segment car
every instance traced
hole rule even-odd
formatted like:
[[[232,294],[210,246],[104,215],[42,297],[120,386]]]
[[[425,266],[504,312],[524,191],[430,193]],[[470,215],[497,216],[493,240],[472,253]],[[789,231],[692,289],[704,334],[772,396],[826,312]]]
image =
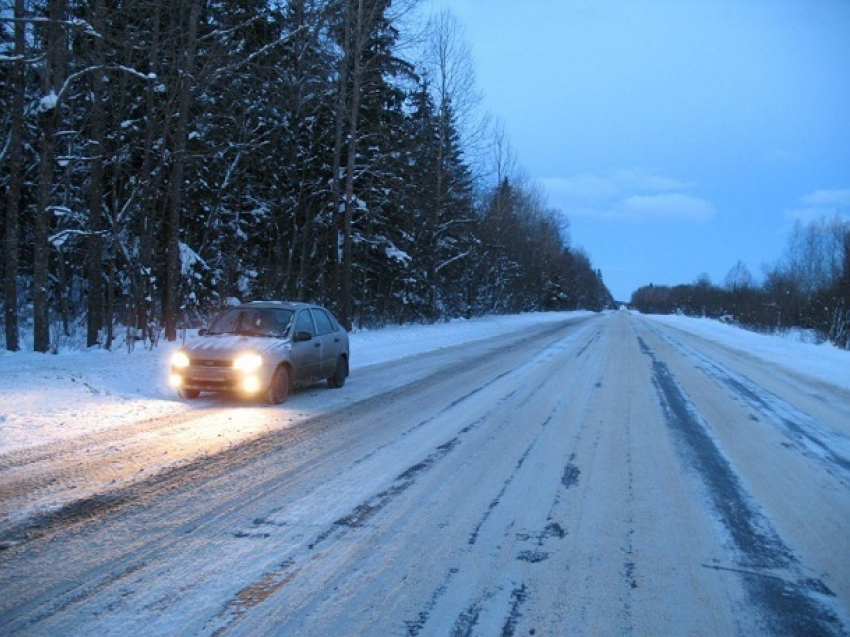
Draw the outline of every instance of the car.
[[[226,392],[248,397],[261,397],[271,404],[281,404],[287,399],[293,387],[307,385],[325,379],[331,388],[341,388],[349,375],[350,350],[348,334],[330,311],[318,305],[281,301],[256,301],[227,308],[218,314],[208,328],[199,330],[197,338],[175,352],[171,359],[171,382],[183,399],[195,399],[203,392]]]

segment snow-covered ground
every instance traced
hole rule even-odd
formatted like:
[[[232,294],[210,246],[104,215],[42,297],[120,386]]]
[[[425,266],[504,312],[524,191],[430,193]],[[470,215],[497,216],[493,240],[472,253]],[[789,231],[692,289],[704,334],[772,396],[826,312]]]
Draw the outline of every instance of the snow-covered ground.
[[[759,334],[711,319],[669,315],[652,317],[655,320],[752,355],[767,362],[825,382],[850,389],[850,352],[838,348],[829,343],[817,344],[809,343],[799,331],[791,331],[786,334]]]
[[[163,342],[154,349],[83,350],[66,350],[54,355],[0,350],[0,453],[5,453],[109,428],[119,427],[136,421],[182,413],[195,407],[179,400],[168,382],[170,355],[180,344]],[[392,327],[379,330],[362,330],[351,334],[351,372],[356,375],[358,369],[476,340],[492,338],[533,325],[563,320],[567,316],[579,316],[584,313],[544,313],[489,317],[435,324]]]
[[[340,391],[319,385],[296,392],[286,405],[271,407],[215,397],[180,402],[166,383],[170,344],[151,351],[0,355],[0,494],[0,632],[28,634],[121,635],[142,630],[153,635],[360,634],[373,635],[668,634],[846,634],[850,604],[850,571],[841,557],[850,551],[850,410],[847,351],[747,333],[712,321],[638,316],[620,310],[603,316],[556,313],[501,317],[353,333],[352,377]]]
[[[176,344],[165,343],[152,350],[137,348],[131,354],[124,350],[61,351],[56,355],[0,351],[0,454],[137,421],[184,412],[188,405],[178,400],[168,382],[168,360]],[[351,336],[352,374],[361,368],[476,340],[492,338],[533,325],[563,320],[567,316],[578,316],[583,313],[537,313],[452,321],[431,325],[412,325],[354,332]],[[655,319],[796,372],[845,388],[850,388],[850,353],[826,344],[814,345],[786,336],[770,336],[751,332],[713,320],[664,315]]]

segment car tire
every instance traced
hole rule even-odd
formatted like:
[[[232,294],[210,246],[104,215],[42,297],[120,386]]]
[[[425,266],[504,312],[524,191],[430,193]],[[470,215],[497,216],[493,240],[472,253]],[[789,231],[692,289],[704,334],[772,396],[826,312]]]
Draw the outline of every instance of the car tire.
[[[178,394],[180,398],[185,399],[194,399],[199,397],[200,391],[196,389],[188,389],[184,388],[182,389],[178,389]]]
[[[270,404],[281,404],[285,402],[289,395],[291,386],[291,380],[289,371],[282,366],[277,368],[274,374],[266,393],[266,401]]]
[[[349,372],[347,359],[343,356],[340,356],[336,363],[333,375],[327,379],[329,387],[334,388],[339,388],[343,387]]]

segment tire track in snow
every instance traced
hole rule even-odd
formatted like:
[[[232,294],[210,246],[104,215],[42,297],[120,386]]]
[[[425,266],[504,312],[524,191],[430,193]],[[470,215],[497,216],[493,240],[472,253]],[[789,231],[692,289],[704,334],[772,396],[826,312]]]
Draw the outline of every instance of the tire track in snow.
[[[531,586],[525,578],[519,576],[518,581],[506,581],[489,587],[473,599],[457,617],[448,634],[459,637],[477,634],[499,634],[505,637],[515,635],[525,604],[535,596]],[[550,553],[546,548],[547,542],[564,540],[567,530],[555,518],[554,511],[559,507],[563,494],[577,486],[581,472],[576,463],[576,453],[570,453],[560,477],[560,488],[556,490],[542,529],[536,532],[516,534],[515,539],[518,545],[512,552],[512,559],[533,569],[548,560]],[[468,559],[472,559],[474,547],[478,544],[483,527],[499,507],[512,484],[517,480],[532,454],[539,446],[544,433],[553,423],[569,398],[565,392],[541,422],[537,433],[517,460],[513,469],[504,481],[496,496],[487,505],[480,520],[475,524],[468,538],[464,552]],[[417,637],[425,628],[441,600],[452,592],[453,585],[463,570],[454,565],[412,620],[405,620],[408,637]],[[480,625],[484,614],[491,615],[485,632]],[[532,394],[517,404],[517,409],[523,408],[536,394]],[[589,345],[584,345],[574,359],[587,355]],[[574,434],[576,441],[584,434],[584,422]],[[591,343],[598,341],[601,333],[598,329],[590,338]],[[488,632],[501,620],[499,631],[495,633]]]
[[[339,531],[346,528],[353,529],[364,525],[369,519],[387,506],[397,497],[401,495],[415,484],[419,476],[430,470],[460,444],[463,438],[489,420],[493,413],[513,398],[518,390],[513,390],[504,396],[489,410],[481,417],[459,430],[458,434],[439,446],[423,460],[411,466],[397,476],[389,487],[354,507],[352,511],[334,522],[332,526],[319,535],[308,547],[311,551]],[[421,427],[466,401],[513,372],[509,371],[497,376],[483,385],[452,401],[442,410],[416,427]]]
[[[358,401],[345,410],[317,416],[301,422],[295,428],[277,431],[215,455],[167,471],[125,488],[109,490],[107,498],[110,510],[143,506],[173,490],[185,490],[210,480],[221,481],[228,475],[249,471],[258,459],[282,453],[314,438],[319,433],[327,437],[344,426],[353,409],[358,414],[370,411],[390,397],[398,401],[407,393],[434,386],[434,377],[430,375]],[[306,559],[281,559],[279,566],[242,589],[227,611],[240,616],[297,578],[304,566],[321,557],[324,549]],[[450,440],[434,450],[432,455],[399,474],[392,493],[378,494],[386,500],[370,498],[351,510],[351,514],[338,519],[333,529],[348,533],[377,512],[377,505],[384,507],[391,501],[390,495],[399,495],[442,458],[450,454],[456,444]],[[545,347],[552,336],[565,331],[572,333],[577,324],[571,323],[541,330],[478,353],[472,360],[454,361],[435,370],[441,379],[454,375],[471,376],[478,369],[514,351],[527,350],[529,345]],[[193,533],[216,525],[220,516],[230,516],[234,506],[245,507],[255,500],[262,501],[284,475],[309,468],[298,453],[297,463],[282,473],[276,472],[259,482],[253,482],[252,493],[240,493],[236,499],[226,498],[207,511],[198,519],[185,524],[185,533]],[[30,525],[18,529],[25,541],[66,530],[68,525],[77,522],[106,523],[103,507],[88,508],[84,503],[73,503],[57,515],[30,521]],[[181,536],[155,545],[154,538],[126,554],[133,564],[131,568],[105,579],[93,568],[88,574],[103,582],[97,589],[114,588],[126,574],[135,572],[148,556],[153,558],[181,543]],[[63,583],[59,599],[51,599],[46,605],[44,617],[54,616],[57,603],[64,599],[77,607],[93,596],[91,585],[74,585],[67,589]],[[484,387],[477,387],[454,400],[437,415],[476,396]],[[249,531],[233,533],[234,537],[251,541],[274,533]],[[514,372],[517,368],[513,365],[508,371],[492,377],[487,384],[491,384]],[[268,524],[263,516],[257,516],[254,527]],[[31,626],[40,619],[20,617]],[[412,427],[416,429],[428,424],[428,419]],[[504,398],[509,400],[516,393],[515,389]],[[336,451],[335,446],[320,457]],[[487,415],[500,407],[496,404]],[[375,454],[372,447],[366,455]],[[314,453],[305,460],[317,458]],[[470,429],[458,433],[465,436]]]
[[[339,518],[307,544],[307,551],[314,552],[308,561],[319,560],[327,549],[319,550],[326,543],[340,541],[349,533],[365,525],[372,518],[415,485],[420,477],[434,468],[462,443],[463,439],[488,421],[504,404],[514,398],[519,389],[514,389],[501,397],[485,414],[459,430],[457,434],[437,447],[421,461],[409,467],[396,476],[390,486],[353,507],[350,512]],[[218,625],[214,634],[219,635],[230,629],[251,607],[263,602],[273,594],[294,580],[304,568],[298,565],[297,558],[292,557],[280,565],[278,569],[265,573],[263,578],[240,591],[225,607],[216,618]],[[494,377],[482,385],[448,403],[444,408],[413,428],[418,429],[474,397],[479,393],[516,371],[512,369]],[[411,629],[418,633],[415,627],[427,621],[427,611],[420,612],[420,619],[410,623]],[[264,594],[253,594],[260,590]]]
[[[521,583],[512,587],[508,598],[505,602],[507,606],[507,612],[498,634],[502,637],[511,637],[516,634],[517,625],[522,616],[522,607],[528,598],[528,589],[525,583]],[[490,602],[498,593],[491,593],[486,595],[479,601],[474,602],[458,617],[451,631],[451,637],[471,637],[479,633],[476,631],[486,603]]]
[[[803,413],[776,395],[760,387],[745,377],[719,364],[685,344],[651,328],[653,333],[662,338],[688,358],[699,361],[704,371],[711,377],[730,389],[765,419],[775,425],[799,450],[825,464],[828,471],[840,479],[846,486],[850,486],[850,439],[831,429],[824,426],[808,415]]]
[[[485,422],[493,411],[460,430],[457,436],[440,445],[423,460],[413,465],[398,475],[389,487],[356,506],[347,514],[339,518],[307,544],[307,550],[313,554],[306,559],[308,563],[321,558],[326,550],[318,551],[319,546],[331,541],[337,542],[350,532],[363,526],[373,517],[414,485],[419,477],[433,468],[459,445],[462,438]],[[213,634],[220,635],[233,626],[250,608],[259,604],[295,579],[304,567],[299,565],[297,557],[291,557],[274,570],[265,573],[261,579],[242,589],[234,598],[229,601],[215,619],[217,626]],[[252,594],[261,590],[264,594]]]
[[[728,461],[712,438],[706,425],[668,368],[642,338],[638,337],[641,349],[651,362],[655,387],[669,427],[685,462],[704,489],[711,507],[728,534],[730,542],[742,561],[741,568],[725,569],[717,565],[704,565],[708,568],[733,571],[740,576],[753,603],[762,609],[764,618],[772,631],[804,637],[844,635],[844,629],[838,617],[818,597],[832,597],[831,592],[822,582],[801,576],[799,561],[746,492]],[[793,579],[779,575],[788,573]]]
[[[490,420],[494,414],[515,397],[519,390],[514,389],[503,396],[482,416],[461,429],[458,434],[439,446],[424,459],[400,473],[389,487],[354,507],[351,511],[334,522],[307,545],[308,550],[315,551],[329,541],[337,542],[350,532],[363,526],[373,517],[416,484],[418,478],[434,468],[463,442],[464,438]],[[292,581],[302,569],[291,558],[274,572],[266,573],[261,581],[251,585],[239,593],[219,615],[219,619],[227,618],[224,625],[218,628],[215,634],[222,634],[247,611],[247,603],[260,603],[273,593]],[[451,581],[460,571],[456,568],[450,568],[445,581],[433,594],[415,620],[405,621],[410,636],[418,635],[427,622],[431,611],[448,589]],[[485,384],[452,401],[442,410],[416,427],[420,427],[451,410],[515,371],[515,369],[496,376]],[[469,544],[474,544],[481,526],[506,490],[539,439],[539,434],[520,458],[514,471],[469,539]],[[512,596],[516,601],[511,616],[516,617],[519,605],[525,598],[524,592],[521,596]],[[465,619],[473,627],[477,614],[476,609],[470,609]],[[269,595],[253,595],[249,593],[255,589],[269,590]],[[541,424],[541,431],[551,422],[551,416]],[[315,554],[312,559],[321,558],[322,552]]]
[[[449,591],[453,578],[461,571],[456,567],[451,567],[443,581],[431,595],[423,607],[417,614],[415,620],[406,620],[404,623],[409,637],[417,637],[424,628],[428,621],[432,612],[440,600]]]
[[[467,543],[471,546],[476,544],[481,529],[501,501],[504,495],[527,459],[532,450],[539,440],[540,432],[526,449],[517,462],[514,470],[505,481],[500,491],[490,503],[481,519],[476,526],[470,535]],[[551,422],[552,414],[543,423],[541,429],[544,429]]]
[[[367,411],[373,406],[398,399],[412,392],[417,392],[433,384],[433,377],[426,376],[399,387],[393,387],[359,400],[349,406],[345,412],[336,412],[299,419],[294,426],[277,430],[243,442],[212,455],[201,455],[182,464],[166,467],[154,474],[137,478],[128,484],[106,488],[89,496],[72,500],[54,509],[34,514],[0,530],[0,550],[39,538],[51,531],[133,503],[152,492],[174,488],[175,484],[216,475],[235,462],[244,464],[257,455],[268,453],[270,449],[293,446],[314,435],[319,427],[325,429],[339,425],[352,409]],[[27,478],[25,483],[2,486],[10,492],[25,493],[42,487],[32,485],[70,479],[77,475],[84,476],[96,464],[79,462],[79,454],[84,447],[94,443],[96,448],[107,447],[118,438],[128,435],[133,427],[143,426],[145,433],[197,421],[219,413],[218,409],[205,407],[196,411],[150,419],[143,422],[94,433],[84,439],[55,443],[37,448],[0,456],[0,485],[4,485],[2,471],[28,465],[42,465],[50,461],[67,459],[61,472]],[[584,324],[587,318],[565,324],[547,325],[531,334],[479,355],[475,359],[450,364],[438,370],[441,377],[451,377],[486,364],[509,353],[517,351],[540,339],[545,339],[564,330]],[[495,377],[485,385],[457,398],[438,413],[406,431],[405,436],[426,425],[435,417],[458,405],[514,371],[510,370]],[[376,446],[372,451],[355,462],[362,463],[382,450],[384,446]]]
[[[481,627],[482,617],[487,611],[502,621],[499,633],[502,637],[513,637],[523,614],[523,606],[533,598],[534,592],[525,578],[519,578],[519,582],[504,582],[483,591],[457,616],[450,633],[454,637],[469,637],[476,634],[489,634],[494,625],[494,619],[490,616],[486,631]],[[577,486],[581,472],[576,463],[576,454],[572,453],[567,460],[560,481],[560,488],[556,492],[545,521],[545,526],[537,532],[516,534],[515,539],[518,545],[512,553],[513,559],[532,568],[547,561],[550,555],[547,544],[552,541],[561,541],[567,536],[567,530],[554,518],[554,512],[558,507],[564,494]],[[566,399],[562,398],[540,425],[540,430],[522,454],[497,495],[490,503],[469,538],[467,552],[478,542],[482,528],[501,503],[510,486],[517,478],[533,451],[538,447],[545,429],[551,425]],[[439,600],[449,592],[451,581],[462,571],[454,566],[444,581],[434,592],[415,620],[406,622],[409,637],[415,637],[423,630]],[[577,438],[581,437],[584,430],[583,426],[577,431]],[[503,615],[498,614],[501,608]]]
[[[234,441],[223,448],[193,449],[181,455],[170,436],[188,426],[202,427],[205,420],[229,414],[226,408],[244,404],[225,397],[207,399],[187,412],[143,419],[117,427],[91,432],[87,435],[0,455],[0,517],[4,505],[17,515],[15,520],[0,521],[0,550],[41,537],[50,531],[132,503],[134,499],[171,483],[174,476],[204,478],[210,465],[220,466],[219,456],[232,461],[254,453],[264,453],[270,441],[286,442],[291,445],[340,420],[340,410],[314,416],[303,416],[292,412],[298,401],[297,394],[285,408],[260,408],[268,420],[289,420],[287,425],[259,435]],[[445,363],[439,371],[441,377],[464,373],[563,332],[580,328],[592,317],[581,317],[563,322],[542,325],[523,333],[507,334],[499,338],[499,347],[481,347],[473,358]],[[391,379],[375,393],[358,397],[341,409],[362,411],[427,387],[435,382],[430,375],[399,384]],[[438,356],[470,347],[468,343],[418,355],[405,360],[364,370],[361,374],[382,376],[379,370]],[[39,511],[19,515],[34,503],[39,503]],[[150,450],[157,440],[162,448],[154,455]]]

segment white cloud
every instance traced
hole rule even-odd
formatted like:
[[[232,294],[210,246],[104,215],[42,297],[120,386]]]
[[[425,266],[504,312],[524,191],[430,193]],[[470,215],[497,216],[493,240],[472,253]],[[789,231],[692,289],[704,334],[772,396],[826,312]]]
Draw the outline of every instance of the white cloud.
[[[539,180],[552,197],[567,197],[586,200],[596,200],[623,197],[639,192],[665,192],[685,190],[691,188],[689,184],[649,171],[638,169],[623,169],[607,175],[601,175],[588,172],[580,173],[567,178],[558,177],[552,178],[544,178]]]
[[[582,173],[569,178],[544,178],[539,181],[551,198],[559,201],[564,199],[577,200],[602,200],[618,196],[619,189],[616,183],[610,179],[589,173]]]
[[[840,189],[838,190],[817,190],[802,197],[800,201],[806,206],[817,207],[846,207],[850,206],[850,189]]]
[[[785,217],[790,220],[808,223],[836,215],[850,220],[850,189],[822,189],[814,191],[803,196],[799,200],[799,206],[784,210]]]
[[[614,172],[613,177],[623,190],[635,190],[651,192],[665,192],[687,190],[691,188],[692,184],[687,183],[658,174],[654,172],[641,169],[625,169]]]
[[[551,203],[568,217],[581,217],[607,221],[636,223],[705,222],[714,217],[716,210],[710,202],[686,193],[693,188],[692,184],[642,169],[622,169],[609,174],[581,173],[565,178],[547,178],[538,180],[548,194]]]
[[[631,196],[623,202],[623,210],[629,220],[637,221],[660,220],[658,221],[678,220],[702,222],[710,220],[716,213],[714,206],[708,201],[680,193],[667,193],[669,194]]]

